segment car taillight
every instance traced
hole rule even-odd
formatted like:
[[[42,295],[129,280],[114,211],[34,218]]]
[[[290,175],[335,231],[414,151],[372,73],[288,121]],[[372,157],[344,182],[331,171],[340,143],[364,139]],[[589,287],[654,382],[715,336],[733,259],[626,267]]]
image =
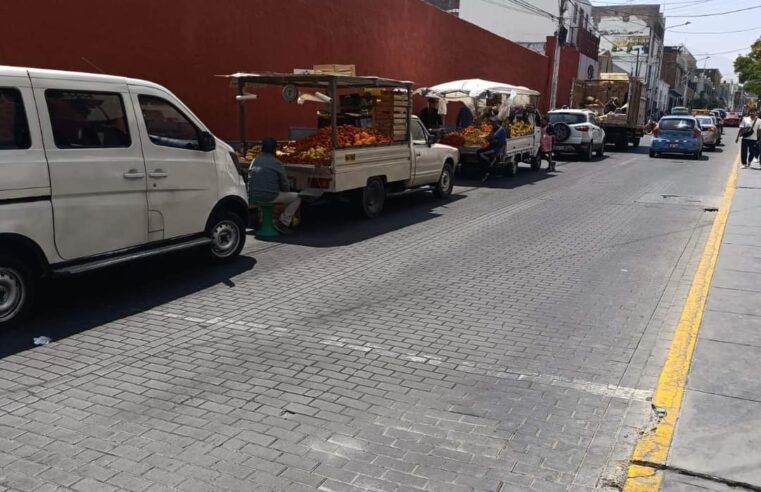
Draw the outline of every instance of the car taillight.
[[[580,126],[576,126],[575,129],[581,132],[586,132],[590,130],[590,127],[586,125],[578,125]]]
[[[658,136],[660,131],[659,127],[656,126],[653,131],[652,133],[654,137],[656,137]]]
[[[693,136],[696,138],[700,138],[702,135],[702,133],[700,129],[696,128],[694,129],[693,130]]]

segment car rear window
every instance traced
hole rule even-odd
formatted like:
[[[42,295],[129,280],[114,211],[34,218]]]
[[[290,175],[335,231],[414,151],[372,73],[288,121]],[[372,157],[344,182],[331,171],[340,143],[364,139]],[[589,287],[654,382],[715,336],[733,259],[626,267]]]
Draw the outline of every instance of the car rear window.
[[[0,88],[0,150],[27,149],[31,146],[29,130],[21,94],[17,89],[7,88]]]
[[[698,118],[698,120],[702,127],[703,126],[709,126],[714,124],[713,120],[710,118]]]
[[[573,113],[551,113],[548,115],[550,123],[557,123],[576,124],[583,123],[587,122],[587,116],[583,114]]]
[[[689,119],[674,118],[672,119],[665,119],[661,120],[659,126],[661,130],[669,130],[686,131],[691,130],[695,128],[695,120]]]

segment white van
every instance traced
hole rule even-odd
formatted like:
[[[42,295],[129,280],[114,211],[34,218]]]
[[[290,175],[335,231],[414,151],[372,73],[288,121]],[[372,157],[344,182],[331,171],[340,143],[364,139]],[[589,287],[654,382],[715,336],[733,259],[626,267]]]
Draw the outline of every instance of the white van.
[[[212,260],[221,261],[235,257],[244,246],[248,209],[244,182],[237,169],[237,158],[229,146],[212,135],[200,120],[172,93],[155,83],[114,76],[0,66],[0,327],[18,321],[31,309],[36,283],[41,277],[80,273],[154,255],[195,247],[206,247]]]

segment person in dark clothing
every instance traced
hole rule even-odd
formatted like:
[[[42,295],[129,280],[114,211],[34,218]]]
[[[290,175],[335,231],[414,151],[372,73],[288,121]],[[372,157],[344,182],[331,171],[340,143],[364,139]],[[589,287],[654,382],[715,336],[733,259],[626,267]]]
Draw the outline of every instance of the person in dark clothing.
[[[248,193],[250,203],[264,203],[285,204],[286,206],[278,221],[273,224],[278,231],[284,234],[290,234],[291,226],[294,215],[298,211],[301,201],[298,193],[291,192],[285,169],[282,164],[276,157],[277,142],[272,138],[265,138],[262,142],[262,151],[251,163],[248,174]]]
[[[613,97],[612,99],[608,101],[604,108],[603,113],[606,114],[615,112],[620,106],[619,100],[617,97]]]
[[[463,105],[460,109],[457,116],[456,123],[456,127],[459,129],[467,128],[469,126],[473,124],[474,120],[473,114],[471,110],[467,106]]]
[[[481,181],[485,182],[488,178],[493,167],[498,157],[499,152],[503,149],[506,144],[507,138],[507,134],[498,117],[494,117],[491,119],[492,129],[487,138],[488,140],[488,146],[478,150],[477,154],[479,158],[485,160],[487,163],[487,167]]]
[[[438,101],[436,98],[428,98],[428,105],[419,113],[419,117],[424,126],[428,129],[437,129],[443,126],[442,118],[437,109]]]

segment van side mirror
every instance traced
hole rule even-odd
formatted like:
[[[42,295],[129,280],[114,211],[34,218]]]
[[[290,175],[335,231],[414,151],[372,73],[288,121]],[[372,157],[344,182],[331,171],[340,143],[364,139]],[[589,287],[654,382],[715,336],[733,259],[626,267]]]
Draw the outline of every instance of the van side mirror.
[[[206,152],[213,151],[216,147],[216,141],[213,135],[207,131],[201,131],[199,138],[199,150]]]

